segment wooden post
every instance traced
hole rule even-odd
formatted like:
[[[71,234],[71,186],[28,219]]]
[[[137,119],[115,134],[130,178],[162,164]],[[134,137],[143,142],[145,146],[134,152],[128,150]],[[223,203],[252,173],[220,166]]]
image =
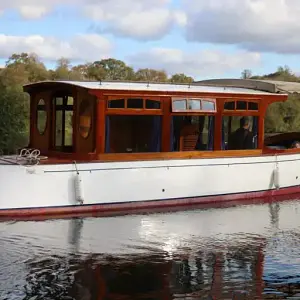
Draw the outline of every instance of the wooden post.
[[[101,92],[97,90],[93,90],[89,93],[97,97],[96,108],[96,153],[98,154],[105,153],[105,140],[106,112],[106,100]]]
[[[171,110],[171,98],[169,97],[165,97],[167,98],[161,98],[161,104],[163,109],[162,124],[162,134],[161,138],[162,147],[161,151],[164,152],[171,152],[170,146],[171,134],[173,134],[171,131],[171,117],[172,119],[170,108]]]
[[[29,147],[33,147],[35,146],[34,135],[36,120],[36,95],[34,94],[30,94],[30,130],[29,143]],[[50,124],[49,112],[47,109],[47,122],[49,122]],[[45,105],[47,105],[46,102]]]

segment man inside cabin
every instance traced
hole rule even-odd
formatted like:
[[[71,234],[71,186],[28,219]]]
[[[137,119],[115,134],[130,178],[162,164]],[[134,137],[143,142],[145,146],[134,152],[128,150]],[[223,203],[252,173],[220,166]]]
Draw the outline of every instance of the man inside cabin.
[[[228,143],[228,150],[232,150],[253,149],[253,135],[251,131],[249,130],[250,126],[250,121],[249,117],[245,116],[240,119],[240,127],[234,132],[229,136]]]

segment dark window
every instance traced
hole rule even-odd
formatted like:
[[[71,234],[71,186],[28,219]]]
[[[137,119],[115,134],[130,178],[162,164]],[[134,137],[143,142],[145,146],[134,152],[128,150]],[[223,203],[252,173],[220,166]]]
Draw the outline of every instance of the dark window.
[[[109,100],[108,103],[108,108],[117,109],[125,108],[125,100],[123,99],[118,99],[114,100]]]
[[[161,152],[161,116],[153,116],[137,115],[123,116],[115,115],[106,117],[106,153],[129,153],[152,152]]]
[[[254,102],[249,102],[248,105],[248,110],[255,111],[259,110],[258,109],[258,103]]]
[[[127,101],[127,108],[132,109],[143,109],[143,99],[135,98],[128,98]]]
[[[146,109],[160,109],[161,107],[161,105],[159,101],[152,100],[148,99],[146,99]]]
[[[236,108],[236,110],[247,110],[247,102],[243,101],[237,101]]]
[[[231,102],[225,102],[224,105],[224,109],[227,110],[235,110],[235,102],[233,101],[229,101]]]

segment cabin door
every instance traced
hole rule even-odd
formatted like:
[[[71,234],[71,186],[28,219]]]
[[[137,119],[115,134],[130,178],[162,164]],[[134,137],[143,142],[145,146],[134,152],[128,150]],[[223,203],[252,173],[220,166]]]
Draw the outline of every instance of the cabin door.
[[[73,152],[73,114],[74,100],[72,96],[64,95],[62,96],[58,96],[53,98],[54,110],[54,130],[53,134],[54,140],[54,145],[55,150],[59,151],[68,152]]]

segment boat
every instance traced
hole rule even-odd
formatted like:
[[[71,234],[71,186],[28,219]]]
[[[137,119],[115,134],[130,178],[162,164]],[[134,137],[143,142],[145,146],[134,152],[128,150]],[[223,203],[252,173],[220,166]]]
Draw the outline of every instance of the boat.
[[[239,201],[256,201],[300,194],[300,149],[292,147],[294,141],[300,139],[299,134],[290,135],[284,134],[265,138],[264,123],[267,107],[276,102],[286,102],[290,93],[284,90],[280,84],[265,81],[234,79],[215,79],[183,84],[113,81],[44,81],[24,85],[24,93],[30,94],[30,137],[28,146],[14,155],[0,156],[0,218],[11,218],[39,216],[64,216],[82,214],[100,214],[130,213],[137,210],[149,211],[160,208],[181,208],[197,204],[209,205]],[[240,148],[237,138],[233,138],[236,129],[246,124],[250,143]]]

